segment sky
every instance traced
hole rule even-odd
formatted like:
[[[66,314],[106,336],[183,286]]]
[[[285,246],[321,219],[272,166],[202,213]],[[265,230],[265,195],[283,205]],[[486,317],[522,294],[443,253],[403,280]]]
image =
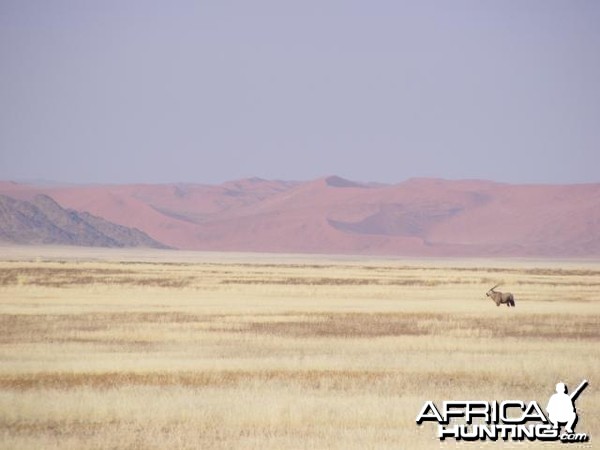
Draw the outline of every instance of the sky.
[[[594,0],[412,1],[390,0],[259,0],[167,1],[145,0],[0,0],[0,180],[30,181],[41,180],[74,183],[216,183],[248,177],[288,180],[308,180],[334,174],[356,181],[394,183],[418,176],[452,179],[485,179],[513,183],[580,183],[600,181],[600,2]]]

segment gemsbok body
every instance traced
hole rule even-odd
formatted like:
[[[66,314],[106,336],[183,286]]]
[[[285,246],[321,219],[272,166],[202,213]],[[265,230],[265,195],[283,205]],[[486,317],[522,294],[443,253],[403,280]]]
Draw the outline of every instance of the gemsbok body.
[[[515,307],[515,303],[513,294],[508,292],[500,292],[493,290],[499,286],[499,284],[490,289],[486,294],[486,296],[490,297],[496,304],[498,306],[505,303],[509,307]]]

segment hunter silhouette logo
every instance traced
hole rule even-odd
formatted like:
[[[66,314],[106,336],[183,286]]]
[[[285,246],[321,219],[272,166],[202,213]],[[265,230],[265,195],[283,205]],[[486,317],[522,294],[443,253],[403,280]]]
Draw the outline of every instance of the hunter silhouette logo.
[[[570,434],[574,433],[573,428],[578,419],[575,407],[574,402],[577,397],[588,384],[588,380],[584,380],[571,395],[567,395],[567,388],[565,384],[561,382],[556,385],[556,393],[550,398],[546,409],[548,413],[548,416],[553,425],[554,430],[559,428],[559,423],[566,423],[566,433]]]
[[[555,385],[556,393],[551,396],[546,407],[547,417],[537,401],[524,402],[519,400],[493,401],[443,401],[441,409],[432,401],[426,401],[416,419],[417,426],[426,421],[438,422],[437,437],[441,440],[452,438],[465,441],[509,439],[517,441],[530,440],[573,442],[589,442],[589,435],[585,433],[575,433],[574,429],[578,419],[574,401],[588,385],[588,380],[583,380],[570,396],[566,385],[561,382]],[[565,425],[563,432],[560,432],[561,424]]]

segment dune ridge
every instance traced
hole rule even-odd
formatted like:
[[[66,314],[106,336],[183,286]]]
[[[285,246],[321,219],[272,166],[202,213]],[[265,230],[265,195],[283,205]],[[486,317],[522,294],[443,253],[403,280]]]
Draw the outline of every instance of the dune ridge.
[[[0,181],[0,194],[28,201],[38,194],[48,195],[63,207],[89,213],[120,225],[138,229],[165,245],[176,248],[195,250],[360,254],[422,256],[600,257],[600,183],[571,185],[522,185],[498,183],[484,180],[451,180],[418,178],[395,184],[360,183],[334,175],[304,182],[285,181],[251,178],[214,185],[193,184],[71,185],[40,186]]]

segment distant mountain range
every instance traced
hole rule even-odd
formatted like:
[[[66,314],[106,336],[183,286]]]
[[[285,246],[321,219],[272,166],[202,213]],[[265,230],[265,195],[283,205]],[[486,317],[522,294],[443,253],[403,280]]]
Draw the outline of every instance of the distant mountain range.
[[[79,218],[90,217],[146,234],[154,244],[133,244],[155,246],[160,244],[175,248],[199,250],[356,254],[418,256],[600,257],[600,183],[573,185],[516,185],[477,180],[453,181],[437,179],[414,179],[391,185],[355,182],[334,176],[306,182],[272,181],[254,178],[213,185],[196,184],[48,186],[0,182],[0,194],[40,207],[36,195],[45,195],[45,202],[52,200]],[[0,222],[0,240],[43,244],[45,240],[31,234],[17,235],[7,233],[6,218]],[[70,228],[72,244],[87,245],[96,241],[89,235],[78,244],[78,236],[86,230]],[[0,208],[15,210],[4,196]]]

